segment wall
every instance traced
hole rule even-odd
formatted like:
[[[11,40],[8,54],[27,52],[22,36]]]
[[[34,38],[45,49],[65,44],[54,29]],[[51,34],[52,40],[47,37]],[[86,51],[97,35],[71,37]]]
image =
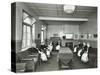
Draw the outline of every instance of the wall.
[[[62,37],[64,33],[79,33],[79,25],[72,22],[73,23],[67,23],[63,25],[48,25],[48,34],[47,32],[48,36],[47,38],[49,39],[49,38],[54,36],[52,35],[56,33],[60,36],[61,33],[61,37]]]
[[[97,34],[97,13],[93,13],[89,16],[88,20],[90,21],[86,22],[85,22],[79,26],[79,31],[80,33],[84,33]],[[92,40],[94,39],[90,40],[82,40],[80,41],[90,42],[91,46],[95,48],[97,48],[97,40]]]
[[[50,37],[53,37],[53,34],[59,34],[57,35],[61,38],[61,42],[64,47],[65,45],[65,43],[68,42],[73,42],[74,44],[74,40],[63,40],[62,36],[67,33],[78,34],[79,32],[79,23],[73,22],[66,22],[66,24],[58,25],[60,24],[56,25],[48,25],[48,29],[47,38],[50,39]]]
[[[16,26],[16,17],[15,19],[16,15],[16,4],[12,3],[11,6],[11,71],[17,72],[14,70],[16,70],[16,66],[13,64],[16,64],[16,52],[15,54],[16,46],[16,34],[15,36],[16,29],[15,24]]]
[[[84,23],[80,25],[79,29],[80,33],[95,33],[93,34],[97,33],[97,17],[96,13],[93,13],[93,15],[92,13],[88,19],[89,21],[88,22],[84,22]]]
[[[27,6],[23,3],[17,2],[16,3],[16,52],[20,52],[22,47],[22,11],[25,10],[27,12],[36,19],[35,30],[35,40],[37,40],[38,34],[41,33],[41,25],[44,24],[44,23],[38,20],[38,16],[35,14],[33,10],[32,10]]]
[[[15,32],[16,34],[16,26],[15,28],[16,21],[15,16],[16,18],[16,11],[15,7],[16,9],[16,4],[12,3],[11,6],[11,50],[13,53],[16,47],[15,43],[16,37]]]
[[[48,25],[48,34],[47,32],[48,37],[46,38],[50,39],[49,38],[54,36],[52,35],[56,33],[60,35],[61,34],[62,34],[61,37],[63,34],[64,33],[76,33],[74,34],[78,33],[83,34],[84,33],[97,34],[97,13],[96,12],[91,14],[90,15],[88,18],[89,21],[87,22],[83,22],[79,24],[77,24],[74,22],[69,23],[69,22],[65,24],[59,25]],[[89,39],[91,40],[85,39],[87,40],[78,40],[80,41],[84,42],[83,41],[87,43],[88,41],[90,43],[92,47],[97,48],[97,40]],[[64,42],[66,42],[65,40]]]

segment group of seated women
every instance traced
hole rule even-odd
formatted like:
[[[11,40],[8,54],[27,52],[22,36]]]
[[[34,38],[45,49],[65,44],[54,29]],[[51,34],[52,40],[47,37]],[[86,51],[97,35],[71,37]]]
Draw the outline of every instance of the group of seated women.
[[[91,47],[89,43],[84,43],[86,42],[80,43],[79,41],[79,45],[78,43],[74,48],[74,53],[79,57],[82,62],[87,63],[89,60],[89,52],[91,49]]]
[[[38,49],[38,53],[40,54],[40,60],[44,61],[42,62],[47,62],[51,55],[51,54],[53,47],[52,42],[51,42],[46,46],[44,42],[43,41]]]

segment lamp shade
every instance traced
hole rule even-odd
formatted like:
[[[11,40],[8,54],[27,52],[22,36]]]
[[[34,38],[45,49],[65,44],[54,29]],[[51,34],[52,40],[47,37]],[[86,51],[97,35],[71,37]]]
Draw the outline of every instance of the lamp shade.
[[[74,12],[75,8],[75,6],[73,5],[64,5],[63,10],[64,8],[64,12],[70,14]]]

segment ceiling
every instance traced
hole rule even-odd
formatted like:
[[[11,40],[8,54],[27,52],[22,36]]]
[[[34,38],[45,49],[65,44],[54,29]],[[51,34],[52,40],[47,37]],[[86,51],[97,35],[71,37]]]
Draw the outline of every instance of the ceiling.
[[[50,4],[36,3],[24,3],[31,8],[32,10],[33,8],[33,12],[37,14],[38,16],[47,17],[55,17],[68,18],[88,18],[90,14],[95,13],[93,12],[97,12],[97,8],[96,7],[82,6],[76,6],[74,13],[70,14],[65,13],[63,9],[63,6],[65,5],[59,4]],[[53,23],[54,22],[55,25],[56,22],[54,21],[45,21],[47,24],[53,24]],[[60,22],[63,23],[63,21]]]

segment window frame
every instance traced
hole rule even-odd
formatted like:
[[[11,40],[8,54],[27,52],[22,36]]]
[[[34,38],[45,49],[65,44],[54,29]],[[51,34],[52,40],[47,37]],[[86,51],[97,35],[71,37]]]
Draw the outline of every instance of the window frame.
[[[33,32],[33,28],[32,27],[33,27],[33,25],[35,25],[35,22],[31,24],[28,24],[28,23],[24,22],[23,15],[22,15],[22,40],[21,40],[22,44],[21,44],[21,48],[23,50],[25,49],[26,50],[28,48],[31,47],[34,40],[35,40],[35,36],[34,39],[32,37],[33,36],[32,32]],[[27,45],[27,35],[29,35],[27,34],[27,26],[29,26],[30,27],[30,36],[31,38],[30,38],[30,46]],[[25,37],[26,37],[25,47],[23,47],[23,37],[24,37],[23,33],[24,34],[24,25],[26,26],[26,32],[25,33],[26,33]],[[25,13],[28,14],[28,15],[30,18],[35,18],[31,16],[31,15],[24,10],[22,11],[22,14]],[[34,32],[34,35],[35,35],[35,32]],[[35,26],[34,26],[35,27]],[[35,29],[35,28],[34,28]],[[35,31],[35,30],[34,31]]]
[[[30,38],[31,36],[30,41],[31,43],[29,44],[32,44],[32,26],[30,26],[26,24],[23,23],[22,27],[24,31],[24,24],[26,27],[26,33],[25,31],[26,35],[25,38],[26,36],[25,47],[23,47],[23,35],[24,37],[23,33],[24,33],[22,30],[22,49],[30,47],[32,45],[28,46],[27,43],[27,39],[28,41],[27,37],[28,33],[27,30],[27,26],[31,27],[30,28]]]

